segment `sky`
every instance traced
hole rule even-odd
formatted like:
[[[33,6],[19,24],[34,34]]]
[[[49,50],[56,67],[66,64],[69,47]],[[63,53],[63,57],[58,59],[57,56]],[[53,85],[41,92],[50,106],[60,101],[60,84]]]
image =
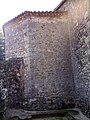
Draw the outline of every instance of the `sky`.
[[[0,3],[0,30],[2,27],[2,25],[16,16],[20,14],[25,11],[50,11],[54,9],[61,1],[62,0],[1,0]]]

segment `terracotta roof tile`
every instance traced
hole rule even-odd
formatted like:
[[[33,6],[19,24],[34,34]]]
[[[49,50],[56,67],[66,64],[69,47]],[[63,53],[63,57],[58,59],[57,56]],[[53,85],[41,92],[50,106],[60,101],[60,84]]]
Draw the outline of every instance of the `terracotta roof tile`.
[[[5,27],[7,25],[11,24],[12,22],[12,24],[16,22],[16,21],[20,21],[28,17],[28,16],[32,17],[36,16],[34,17],[57,17],[68,13],[66,12],[60,11],[62,12],[55,11],[51,11],[47,12],[49,11],[43,12],[45,11],[39,12],[41,11],[35,12],[37,11],[32,12],[30,11],[26,11],[22,13],[16,17],[4,24],[3,27]]]

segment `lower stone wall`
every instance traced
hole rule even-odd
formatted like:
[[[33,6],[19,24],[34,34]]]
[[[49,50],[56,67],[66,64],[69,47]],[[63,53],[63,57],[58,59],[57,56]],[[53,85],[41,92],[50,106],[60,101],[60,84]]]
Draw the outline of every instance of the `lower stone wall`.
[[[5,107],[9,107],[11,108],[16,107],[20,107],[18,106],[22,100],[23,94],[23,81],[22,77],[23,69],[22,71],[23,67],[23,62],[22,58],[12,58],[14,59],[10,59],[6,61],[0,62],[0,99],[1,103],[0,101],[0,107],[2,111]]]
[[[23,107],[21,108],[29,111],[39,111],[52,110],[58,110],[62,108],[62,99],[59,97],[43,97],[45,96],[41,97],[43,96],[38,97],[40,96],[37,97],[33,99],[27,100],[27,99],[23,101],[23,103],[21,107]]]
[[[29,110],[33,111],[48,110],[57,110],[65,107],[66,108],[67,108],[75,105],[72,103],[69,105],[70,101],[71,103],[73,100],[73,98],[69,97],[71,98],[67,98],[67,96],[66,95],[66,99],[62,97],[57,94],[56,94],[52,96],[46,96],[43,92],[43,96],[42,94],[37,94],[37,90],[36,92],[34,88],[33,87],[32,93],[33,95],[34,93],[35,97],[31,99],[28,99],[24,97],[24,75],[24,66],[23,59],[21,58],[11,58],[10,60],[4,61],[0,63],[0,109],[2,112],[7,108],[25,109],[31,111]],[[69,102],[69,103],[66,102],[64,102],[68,99]]]

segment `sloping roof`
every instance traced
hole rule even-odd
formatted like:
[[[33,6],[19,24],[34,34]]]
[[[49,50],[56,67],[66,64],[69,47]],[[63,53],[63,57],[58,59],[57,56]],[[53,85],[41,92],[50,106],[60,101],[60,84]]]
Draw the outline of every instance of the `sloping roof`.
[[[15,23],[17,21],[21,21],[28,17],[33,17],[31,16],[35,17],[33,16],[38,17],[56,17],[61,16],[65,14],[67,14],[67,12],[62,11],[64,12],[60,11],[61,12],[55,11],[51,11],[47,12],[49,11],[43,12],[45,11],[39,12],[41,11],[35,12],[37,11],[32,12],[30,11],[26,11],[22,13],[16,17],[4,24],[3,27],[5,27],[7,25]]]
[[[62,0],[58,6],[53,10],[56,11],[68,0]]]

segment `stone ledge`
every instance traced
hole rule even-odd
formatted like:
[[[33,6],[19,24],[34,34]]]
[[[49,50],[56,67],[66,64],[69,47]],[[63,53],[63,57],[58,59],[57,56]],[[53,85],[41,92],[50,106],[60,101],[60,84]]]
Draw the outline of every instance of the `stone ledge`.
[[[48,115],[61,115],[62,116],[66,114],[67,112],[67,110],[56,110],[42,111],[29,111],[21,109],[7,109],[6,112],[5,116],[6,115],[5,117],[8,118],[12,118],[17,117],[21,119],[29,119],[33,117],[34,116],[42,116],[45,115],[43,116]]]
[[[79,120],[90,120],[90,118],[88,118],[84,115],[82,113],[80,109],[76,108],[71,108],[73,109],[69,109],[57,110],[43,111],[28,111],[21,109],[16,110],[18,109],[7,109],[6,112],[5,116],[6,115],[5,117],[8,118],[12,118],[16,117],[20,119],[31,119],[33,117],[38,117],[39,116],[40,117],[44,115],[45,117],[45,115],[49,116],[47,115],[54,116],[56,115],[61,116],[66,116],[64,115],[68,114],[74,118],[72,119]]]

